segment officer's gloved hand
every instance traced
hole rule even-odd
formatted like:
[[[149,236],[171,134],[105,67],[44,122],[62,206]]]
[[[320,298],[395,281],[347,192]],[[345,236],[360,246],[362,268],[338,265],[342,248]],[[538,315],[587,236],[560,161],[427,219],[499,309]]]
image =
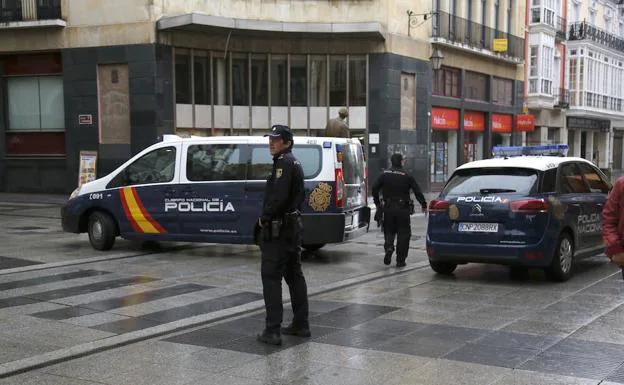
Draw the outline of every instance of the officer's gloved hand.
[[[427,205],[423,205],[422,208],[422,213],[426,214],[428,210]]]
[[[259,218],[259,224],[261,228],[267,228],[269,227],[271,222],[271,218],[269,216],[265,215],[264,215]]]

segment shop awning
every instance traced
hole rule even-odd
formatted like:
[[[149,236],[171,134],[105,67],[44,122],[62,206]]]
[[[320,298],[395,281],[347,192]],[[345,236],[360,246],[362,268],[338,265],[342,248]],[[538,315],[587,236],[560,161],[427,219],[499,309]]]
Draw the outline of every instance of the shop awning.
[[[157,21],[157,29],[161,31],[173,31],[177,30],[199,32],[225,32],[234,30],[240,33],[275,35],[276,34],[290,34],[305,35],[317,37],[349,37],[370,38],[385,40],[385,30],[381,23],[375,22],[316,23],[298,22],[288,22],[242,19],[215,16],[199,13],[190,13],[181,15],[163,17]]]

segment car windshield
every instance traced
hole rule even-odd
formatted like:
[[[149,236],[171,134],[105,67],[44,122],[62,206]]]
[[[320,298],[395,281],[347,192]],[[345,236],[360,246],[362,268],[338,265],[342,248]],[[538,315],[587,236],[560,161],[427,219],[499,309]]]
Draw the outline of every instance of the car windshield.
[[[538,178],[538,174],[536,170],[520,168],[483,168],[481,169],[468,169],[456,171],[445,187],[441,196],[474,195],[486,195],[494,193],[506,193],[529,194],[534,190]]]

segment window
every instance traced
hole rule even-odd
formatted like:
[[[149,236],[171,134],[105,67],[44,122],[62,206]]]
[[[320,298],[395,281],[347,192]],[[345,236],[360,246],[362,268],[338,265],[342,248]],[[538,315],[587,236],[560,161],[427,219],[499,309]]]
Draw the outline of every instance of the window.
[[[229,60],[227,60],[222,57],[213,57],[213,96],[215,105],[230,105],[229,73]]]
[[[493,94],[492,101],[497,104],[512,105],[513,103],[513,80],[493,77]]]
[[[551,87],[552,89],[553,66],[554,50],[552,47],[542,46],[542,68],[541,66],[542,81],[541,92],[544,94],[551,95],[552,93]]]
[[[557,168],[552,168],[542,173],[541,193],[552,193],[556,192],[556,184]]]
[[[330,56],[330,106],[346,106],[346,100],[347,78],[346,69],[346,57],[340,56]]]
[[[241,152],[238,145],[234,144],[216,144],[214,145],[193,145],[189,146],[187,153],[186,175],[188,180],[198,182],[219,181],[242,180],[246,179],[246,163],[241,157]]]
[[[366,106],[366,58],[349,57],[349,106]]]
[[[156,149],[144,155],[128,166],[112,179],[107,188],[121,187],[131,185],[138,185],[158,183],[167,183],[173,180],[175,174],[176,148],[172,146]]]
[[[180,49],[176,49],[175,60],[176,103],[183,104],[191,104],[191,64],[188,50]]]
[[[57,131],[65,129],[64,97],[63,80],[62,76],[35,76],[31,77],[7,77],[9,127],[9,131]]]
[[[248,79],[249,75],[248,68],[248,60],[246,55],[235,55],[232,60],[232,104],[238,106],[249,106],[249,85]]]
[[[268,106],[268,63],[266,55],[253,55],[251,63],[251,80],[252,106]]]
[[[322,154],[320,146],[308,145],[296,145],[293,149],[293,154],[300,162],[303,169],[305,179],[311,179],[315,177],[320,173],[322,166]],[[272,171],[273,163],[271,154],[266,146],[252,146],[251,151],[251,165],[248,180],[267,180]]]
[[[583,163],[579,163],[579,165],[587,183],[589,184],[590,191],[593,192],[603,193],[607,194],[610,187],[595,169],[591,166]]]
[[[305,56],[291,56],[290,71],[290,106],[307,106],[307,60]]]
[[[435,77],[433,93],[437,95],[451,97],[459,98],[459,88],[460,70],[458,69],[446,67],[442,67],[440,70],[436,71]]]
[[[589,187],[583,179],[580,171],[577,165],[573,163],[569,163],[561,166],[560,177],[561,193],[565,194],[574,193],[589,193],[590,191]]]
[[[200,51],[194,51],[194,103],[201,105],[211,105],[211,82],[210,75],[211,71],[210,66],[210,57],[208,52]]]
[[[454,174],[442,193],[441,197],[450,196],[479,194],[482,189],[502,189],[506,190],[510,193],[527,194],[532,193],[535,188],[538,177],[536,171],[531,169],[517,168],[488,168],[486,169],[473,169],[459,170]]]
[[[365,175],[364,174],[364,162],[362,148],[359,144],[342,145],[343,153],[343,162],[342,162],[345,184],[354,184],[359,185],[364,182]]]
[[[311,95],[310,106],[327,106],[327,59],[325,56],[311,57],[310,80],[310,91]]]
[[[288,92],[287,84],[288,64],[285,56],[276,56],[271,57],[271,106],[288,106],[287,94]]]
[[[538,46],[531,46],[530,49],[530,73],[529,71],[530,76],[538,76]]]
[[[466,70],[465,85],[465,97],[468,99],[478,100],[483,101],[487,101],[488,97],[487,88],[488,81],[488,76],[483,74],[467,71]]]

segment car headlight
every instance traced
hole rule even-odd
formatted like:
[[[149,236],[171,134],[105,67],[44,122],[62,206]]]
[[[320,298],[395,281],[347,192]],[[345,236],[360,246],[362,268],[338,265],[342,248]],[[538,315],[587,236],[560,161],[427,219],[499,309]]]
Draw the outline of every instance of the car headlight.
[[[71,194],[69,198],[70,200],[75,198],[79,195],[81,187],[79,187],[75,189]]]

